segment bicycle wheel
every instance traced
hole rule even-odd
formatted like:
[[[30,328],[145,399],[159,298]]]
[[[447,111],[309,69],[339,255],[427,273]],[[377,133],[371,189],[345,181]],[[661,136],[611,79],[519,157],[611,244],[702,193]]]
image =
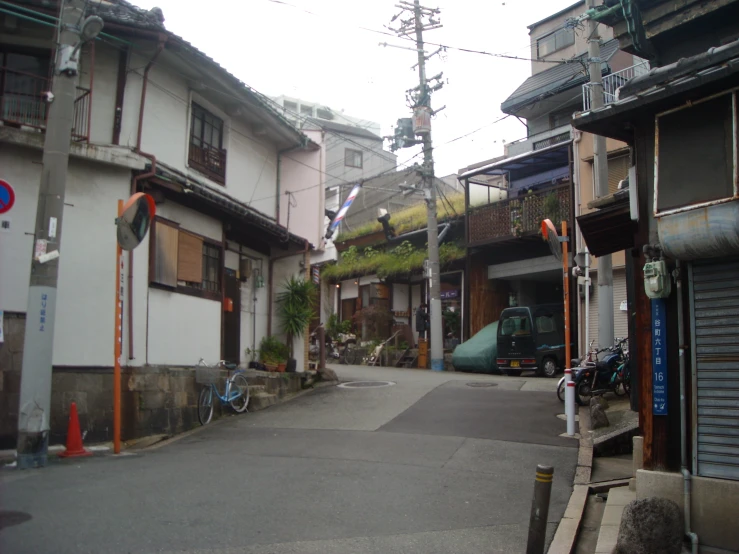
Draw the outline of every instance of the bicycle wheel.
[[[231,406],[237,413],[241,413],[247,410],[248,404],[250,399],[248,382],[245,376],[241,373],[237,373],[232,377],[230,394],[231,398],[229,402]],[[234,397],[237,392],[238,396]]]
[[[566,401],[565,400],[565,392],[566,384],[565,380],[563,380],[558,384],[557,393],[558,399],[562,402]]]
[[[213,390],[212,386],[205,386],[201,391],[198,400],[198,418],[202,426],[208,424],[212,418],[214,409],[213,402]]]
[[[345,346],[344,351],[343,360],[344,364],[348,365],[352,365],[356,363],[357,351],[355,343],[349,343]]]

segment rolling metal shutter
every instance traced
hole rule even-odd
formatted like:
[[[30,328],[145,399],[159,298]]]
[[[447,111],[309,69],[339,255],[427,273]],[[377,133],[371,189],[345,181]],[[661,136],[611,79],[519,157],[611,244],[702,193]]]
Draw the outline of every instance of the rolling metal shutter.
[[[620,310],[621,302],[627,300],[626,291],[626,278],[624,270],[613,270],[614,330],[614,338],[623,338],[628,336],[628,312]],[[597,273],[591,272],[592,292],[589,301],[589,309],[590,313],[589,324],[589,337],[595,341],[593,345],[598,346],[598,316],[599,312],[598,307],[598,298]],[[584,306],[584,300],[581,298],[580,300]],[[605,347],[609,345],[601,345]]]
[[[693,420],[697,419],[697,429],[693,441],[693,456],[694,468],[700,476],[739,480],[739,258],[717,261],[693,263],[691,269],[690,291],[693,364],[696,375],[693,392]]]

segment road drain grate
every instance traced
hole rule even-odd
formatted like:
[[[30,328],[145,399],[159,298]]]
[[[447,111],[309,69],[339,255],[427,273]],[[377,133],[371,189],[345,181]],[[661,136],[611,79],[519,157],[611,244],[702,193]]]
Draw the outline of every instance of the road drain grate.
[[[340,384],[338,388],[373,388],[386,387],[391,386],[396,384],[394,382],[384,381],[358,381],[354,382],[349,382]]]
[[[479,382],[471,382],[466,384],[467,386],[476,388],[480,388],[493,387],[497,386],[497,383]]]

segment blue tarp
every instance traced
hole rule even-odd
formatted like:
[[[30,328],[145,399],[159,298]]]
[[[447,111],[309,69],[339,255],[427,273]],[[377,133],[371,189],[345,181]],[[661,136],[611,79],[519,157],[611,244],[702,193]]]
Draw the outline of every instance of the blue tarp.
[[[489,372],[498,372],[496,360],[497,356],[497,334],[498,322],[496,321],[488,325],[467,341],[457,346],[453,352],[452,361],[454,367],[459,370],[466,371]]]

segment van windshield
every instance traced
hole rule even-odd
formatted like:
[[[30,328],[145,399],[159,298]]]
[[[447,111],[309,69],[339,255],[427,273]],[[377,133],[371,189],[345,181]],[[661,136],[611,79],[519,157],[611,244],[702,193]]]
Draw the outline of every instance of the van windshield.
[[[501,324],[501,336],[527,336],[531,334],[531,325],[528,317],[524,315],[511,315],[504,318]]]

